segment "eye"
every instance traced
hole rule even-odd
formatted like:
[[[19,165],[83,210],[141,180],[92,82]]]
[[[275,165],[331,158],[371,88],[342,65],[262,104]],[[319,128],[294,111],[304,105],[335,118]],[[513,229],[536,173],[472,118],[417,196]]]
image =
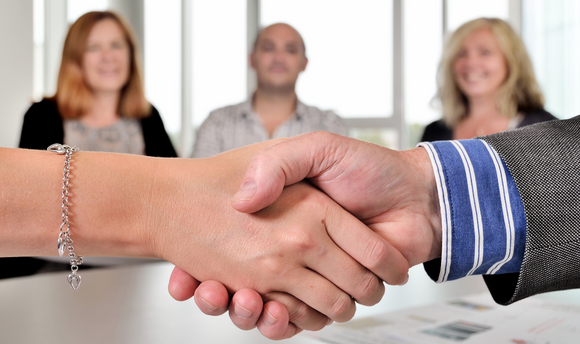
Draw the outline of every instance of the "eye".
[[[90,44],[92,45],[88,45],[85,50],[87,52],[96,52],[101,50],[101,49],[100,45],[94,44]]]
[[[286,50],[288,53],[293,55],[298,53],[298,48],[294,45],[290,45],[286,47]]]
[[[120,50],[126,47],[125,43],[121,42],[114,42],[111,44],[111,48],[116,50]]]
[[[456,58],[456,59],[465,58],[467,55],[467,51],[465,50],[461,50],[457,53]]]
[[[267,43],[262,44],[261,46],[261,50],[264,52],[270,52],[274,51],[274,44],[266,42]]]

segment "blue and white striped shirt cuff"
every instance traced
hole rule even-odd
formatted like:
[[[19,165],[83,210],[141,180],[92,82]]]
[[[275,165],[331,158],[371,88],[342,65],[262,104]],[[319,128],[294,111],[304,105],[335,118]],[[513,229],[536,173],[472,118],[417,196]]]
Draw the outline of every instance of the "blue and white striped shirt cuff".
[[[525,246],[526,226],[525,214],[520,196],[513,179],[505,164],[494,149],[485,141],[474,139],[455,141],[442,141],[418,144],[427,150],[434,170],[438,190],[442,222],[442,246],[441,267],[437,283],[456,279],[471,275],[512,273],[520,271]]]

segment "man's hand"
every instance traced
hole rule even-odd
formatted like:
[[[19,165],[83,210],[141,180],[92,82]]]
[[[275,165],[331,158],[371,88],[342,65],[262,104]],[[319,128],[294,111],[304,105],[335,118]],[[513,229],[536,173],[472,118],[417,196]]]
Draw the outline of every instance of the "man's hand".
[[[244,177],[242,185],[234,197],[232,205],[239,212],[252,213],[272,203],[280,194],[284,187],[306,179],[323,191],[344,208],[386,239],[406,257],[411,266],[439,257],[441,245],[441,224],[436,185],[431,164],[426,151],[422,148],[399,152],[361,141],[323,132],[317,132],[302,135],[269,147],[254,156]],[[390,284],[397,284],[402,281],[385,281]]]

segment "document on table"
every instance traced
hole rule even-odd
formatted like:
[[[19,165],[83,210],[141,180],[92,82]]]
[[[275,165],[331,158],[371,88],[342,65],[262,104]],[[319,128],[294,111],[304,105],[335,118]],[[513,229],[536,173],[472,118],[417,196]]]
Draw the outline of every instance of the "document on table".
[[[322,342],[340,344],[422,344],[426,343],[441,344],[475,344],[503,343],[510,344],[580,344],[580,306],[529,299],[523,300],[509,306],[502,306],[495,303],[488,293],[459,298],[455,300],[358,319],[342,324],[334,324],[321,331],[308,333],[309,337],[315,338]]]

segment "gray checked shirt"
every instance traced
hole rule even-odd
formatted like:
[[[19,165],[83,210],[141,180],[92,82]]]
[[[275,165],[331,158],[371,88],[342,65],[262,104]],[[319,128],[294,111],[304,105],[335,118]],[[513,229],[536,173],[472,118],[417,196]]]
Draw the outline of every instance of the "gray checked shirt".
[[[313,131],[326,131],[342,135],[348,135],[348,129],[338,115],[331,111],[323,111],[315,107],[306,105],[298,100],[295,113],[278,127],[270,138],[258,115],[252,109],[252,99],[248,100],[239,104],[228,106],[212,111],[200,127],[198,131],[193,153],[193,158],[203,158],[210,157],[229,150],[275,138],[290,137]]]

